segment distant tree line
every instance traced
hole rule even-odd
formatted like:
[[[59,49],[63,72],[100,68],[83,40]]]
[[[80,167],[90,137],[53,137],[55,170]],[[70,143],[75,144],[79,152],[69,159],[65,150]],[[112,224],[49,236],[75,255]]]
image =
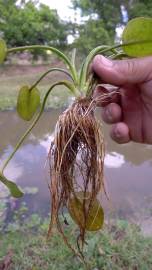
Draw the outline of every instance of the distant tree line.
[[[150,0],[105,0],[72,0],[73,5],[75,9],[81,10],[82,16],[89,16],[89,20],[84,24],[78,26],[79,32],[79,38],[75,40],[75,44],[78,46],[81,51],[86,53],[96,46],[100,44],[109,44],[114,43],[115,34],[116,27],[119,25],[124,24],[123,17],[121,9],[121,6],[123,6],[127,12],[129,20],[133,18],[141,16],[145,16],[152,17],[152,1]]]
[[[51,45],[63,49],[68,46],[67,37],[70,33],[75,36],[75,40],[71,47],[77,47],[84,55],[93,48],[101,44],[110,44],[114,42],[115,30],[118,24],[124,24],[121,9],[122,4],[127,11],[129,19],[139,16],[147,16],[152,17],[152,0],[116,0],[72,0],[73,8],[81,11],[82,16],[88,16],[88,20],[81,23],[76,22],[74,23],[62,21],[55,10],[49,9],[51,8],[43,4],[39,4],[39,0],[23,0],[19,1],[15,0],[0,0],[0,36],[4,38],[9,46],[18,46],[36,44]],[[35,53],[39,53],[39,51]]]
[[[61,21],[56,11],[51,9],[47,6],[43,4],[38,5],[38,1],[22,1],[18,4],[19,1],[15,0],[0,0],[0,34],[5,40],[10,47],[27,45],[34,44],[38,44],[49,45],[57,47],[64,48],[67,44],[67,27],[65,23]],[[38,54],[42,52],[38,51],[35,53]]]

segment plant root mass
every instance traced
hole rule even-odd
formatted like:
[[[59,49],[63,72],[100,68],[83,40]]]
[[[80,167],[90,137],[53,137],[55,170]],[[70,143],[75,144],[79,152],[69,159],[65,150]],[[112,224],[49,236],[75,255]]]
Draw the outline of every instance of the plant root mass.
[[[101,125],[95,117],[94,112],[96,106],[95,101],[90,98],[79,98],[64,112],[60,116],[55,128],[55,132],[54,139],[51,145],[49,153],[50,172],[51,180],[50,188],[51,196],[51,220],[48,234],[50,236],[53,225],[56,224],[59,231],[62,235],[67,245],[67,240],[64,234],[63,228],[58,215],[62,212],[64,207],[68,209],[71,216],[79,228],[80,233],[77,239],[81,240],[82,247],[85,241],[85,236],[86,230],[94,231],[100,229],[103,223],[103,211],[101,206],[96,197],[99,192],[104,190],[103,173],[104,151],[104,143]]]

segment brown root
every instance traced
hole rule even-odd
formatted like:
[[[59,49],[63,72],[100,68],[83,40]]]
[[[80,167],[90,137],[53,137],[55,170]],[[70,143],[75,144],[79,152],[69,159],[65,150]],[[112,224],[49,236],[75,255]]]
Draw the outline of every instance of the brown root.
[[[49,155],[51,182],[50,186],[51,198],[51,220],[48,234],[50,236],[53,225],[56,224],[59,231],[62,235],[67,245],[71,248],[70,244],[64,234],[62,225],[59,219],[59,214],[65,206],[68,210],[68,204],[71,197],[77,198],[77,192],[83,193],[84,198],[89,194],[89,205],[87,199],[87,205],[84,199],[83,204],[84,221],[78,223],[80,233],[78,237],[81,240],[82,246],[85,241],[86,223],[88,213],[91,206],[98,193],[104,189],[103,174],[104,150],[104,143],[101,125],[95,117],[94,115],[95,103],[93,100],[86,98],[79,98],[60,116],[56,126],[54,139],[51,145]],[[79,252],[80,254],[80,247]]]

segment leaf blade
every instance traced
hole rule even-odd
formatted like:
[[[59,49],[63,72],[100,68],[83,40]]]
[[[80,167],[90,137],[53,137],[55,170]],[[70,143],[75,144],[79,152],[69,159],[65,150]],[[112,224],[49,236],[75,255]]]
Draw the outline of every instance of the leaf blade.
[[[104,219],[104,213],[103,209],[100,204],[100,202],[96,199],[92,202],[91,207],[85,221],[85,215],[84,211],[83,202],[85,199],[86,203],[86,208],[87,208],[90,202],[89,197],[90,195],[88,191],[86,194],[87,198],[84,198],[83,192],[79,192],[75,193],[76,197],[74,197],[70,198],[68,205],[69,214],[76,224],[77,224],[81,227],[84,227],[85,225],[85,229],[89,231],[97,231],[101,229],[103,225]]]
[[[17,103],[17,111],[19,115],[23,120],[30,121],[34,115],[38,108],[40,104],[40,97],[39,92],[37,88],[30,89],[26,84],[25,86],[21,87],[20,91],[19,92]]]
[[[13,197],[18,198],[22,197],[24,194],[15,183],[9,180],[1,174],[0,175],[0,181],[8,188],[10,192]]]
[[[1,65],[4,61],[7,53],[7,47],[5,41],[2,39],[0,39],[0,63]]]
[[[144,17],[139,17],[129,21],[124,30],[122,36],[122,42],[125,43],[134,42],[138,42],[139,40],[139,44],[137,44],[127,45],[123,46],[123,50],[128,56],[135,57],[141,57],[148,56],[152,55],[152,18]],[[141,40],[141,44],[140,42]]]

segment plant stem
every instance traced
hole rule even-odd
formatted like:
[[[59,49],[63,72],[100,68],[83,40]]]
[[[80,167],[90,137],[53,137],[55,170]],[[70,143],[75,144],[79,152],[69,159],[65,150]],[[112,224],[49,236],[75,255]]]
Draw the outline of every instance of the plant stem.
[[[84,88],[87,92],[88,89],[85,89],[86,82],[87,82],[87,78],[89,66],[91,62],[95,56],[95,55],[108,52],[109,51],[115,52],[114,51],[115,49],[120,48],[127,46],[140,45],[138,44],[151,43],[152,41],[152,40],[139,40],[141,41],[137,41],[127,42],[122,44],[118,44],[111,47],[107,46],[99,46],[92,50],[87,57],[83,66],[82,67],[80,75],[80,82],[79,80],[80,90],[83,90]]]
[[[82,66],[80,73],[80,79],[79,83],[80,87],[80,89],[83,93],[86,84],[88,71],[89,65],[93,59],[96,54],[99,53],[98,51],[100,47],[100,51],[108,50],[109,52],[110,48],[111,47],[104,45],[103,46],[99,46],[92,50],[87,57],[83,65]]]
[[[75,61],[76,63],[76,48],[74,48],[72,52],[71,62],[74,68],[77,69],[75,68],[76,64]]]
[[[46,72],[42,74],[40,78],[30,87],[29,91],[30,91],[37,86],[40,81],[48,74],[54,71],[58,71],[63,73],[67,75],[67,77],[68,75],[70,79],[73,80],[73,79],[70,74],[69,72],[64,69],[58,68],[52,68],[46,71]]]
[[[49,50],[56,54],[59,57],[67,64],[71,72],[73,80],[77,83],[77,73],[75,69],[71,63],[68,57],[63,53],[59,50],[53,47],[42,45],[32,45],[30,46],[17,47],[13,48],[7,50],[7,53],[12,53],[20,51],[29,50],[40,49],[45,50]]]
[[[124,58],[128,58],[127,59],[129,58],[128,55],[122,52],[118,53],[116,55],[112,55],[110,58],[113,60],[119,59],[120,60]],[[131,58],[131,57],[130,56],[130,58]]]
[[[4,170],[19,148],[27,136],[34,127],[40,118],[44,110],[45,105],[48,97],[53,88],[58,85],[62,85],[66,86],[74,95],[74,91],[73,84],[68,81],[59,81],[61,82],[57,82],[51,85],[51,86],[47,92],[45,96],[40,110],[39,113],[33,122],[23,136],[22,136],[17,144],[14,149],[10,156],[8,158],[3,165],[1,170],[1,174],[3,174]]]

